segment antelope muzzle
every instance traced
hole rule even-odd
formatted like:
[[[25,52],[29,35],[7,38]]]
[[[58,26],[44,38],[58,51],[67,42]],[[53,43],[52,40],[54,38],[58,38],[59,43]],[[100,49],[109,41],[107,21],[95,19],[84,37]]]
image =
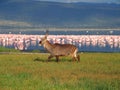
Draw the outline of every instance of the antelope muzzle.
[[[39,46],[43,45],[42,44],[42,41],[39,41]]]

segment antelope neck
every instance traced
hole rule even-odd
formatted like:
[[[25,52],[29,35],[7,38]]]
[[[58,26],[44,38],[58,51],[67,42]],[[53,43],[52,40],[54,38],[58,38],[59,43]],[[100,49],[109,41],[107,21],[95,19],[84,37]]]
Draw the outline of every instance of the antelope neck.
[[[53,48],[52,44],[48,41],[46,41],[43,46],[45,47],[43,48],[45,48],[50,52],[52,52],[52,48]]]

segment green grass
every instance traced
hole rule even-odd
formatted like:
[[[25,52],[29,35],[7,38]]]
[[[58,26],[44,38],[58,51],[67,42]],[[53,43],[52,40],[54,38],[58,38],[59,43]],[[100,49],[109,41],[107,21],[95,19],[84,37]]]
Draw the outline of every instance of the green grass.
[[[54,60],[53,58],[51,62],[46,62],[48,55],[49,54],[35,54],[37,53],[31,54],[14,53],[12,54],[0,54],[0,90],[120,90],[120,53],[82,53],[81,56],[81,60],[78,64],[78,62],[71,62],[69,57],[63,57],[59,59],[61,60],[59,63],[55,62],[55,58]]]
[[[16,50],[12,48],[5,48],[7,47],[0,46],[0,52],[21,52],[18,50]]]

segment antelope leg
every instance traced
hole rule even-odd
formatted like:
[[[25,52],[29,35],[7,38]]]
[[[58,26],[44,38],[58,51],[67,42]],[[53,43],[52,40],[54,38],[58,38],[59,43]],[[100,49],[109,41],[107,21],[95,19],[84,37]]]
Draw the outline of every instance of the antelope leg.
[[[48,60],[49,62],[52,57],[53,59],[53,56],[51,54],[48,58]]]
[[[80,56],[78,55],[77,54],[77,58],[80,63]]]
[[[56,60],[58,63],[59,59],[59,56],[56,56]]]
[[[75,57],[73,57],[73,61],[76,61],[78,59]]]

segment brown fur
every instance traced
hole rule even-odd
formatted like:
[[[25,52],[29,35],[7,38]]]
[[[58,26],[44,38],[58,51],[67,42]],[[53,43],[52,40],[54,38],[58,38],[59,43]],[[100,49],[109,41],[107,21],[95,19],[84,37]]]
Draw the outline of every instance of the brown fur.
[[[57,44],[59,43],[51,44],[47,39],[47,35],[45,35],[45,37],[41,39],[42,40],[38,43],[44,46],[43,47],[50,53],[50,56],[48,58],[48,62],[51,58],[56,57],[56,61],[58,62],[59,61],[59,57],[62,56],[71,56],[72,57],[74,61],[80,61],[80,57],[81,56],[77,55],[76,56],[78,49],[75,45],[69,44]]]

